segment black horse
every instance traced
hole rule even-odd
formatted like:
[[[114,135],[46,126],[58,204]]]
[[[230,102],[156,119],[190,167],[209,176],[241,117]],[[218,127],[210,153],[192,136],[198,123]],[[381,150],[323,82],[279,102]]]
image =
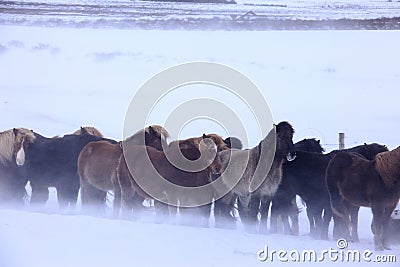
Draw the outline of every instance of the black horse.
[[[254,224],[259,227],[259,233],[267,233],[267,221],[269,209],[272,200],[271,211],[271,232],[276,232],[277,224],[277,218],[280,214],[281,216],[286,234],[296,232],[296,230],[291,230],[287,217],[289,213],[294,224],[298,223],[298,216],[299,210],[297,206],[295,195],[287,195],[284,184],[288,181],[285,181],[285,162],[283,168],[283,175],[281,183],[273,199],[261,199],[256,196],[252,196],[250,201],[248,210],[245,210],[244,206],[239,198],[237,202],[239,214],[247,229],[254,229]],[[320,141],[313,138],[308,139],[304,139],[294,144],[297,153],[299,151],[305,151],[319,153],[321,153],[325,150],[320,146]],[[260,213],[260,219],[258,222],[258,213]]]
[[[33,205],[43,206],[48,199],[49,195],[48,187],[55,187],[57,190],[57,194],[60,210],[76,204],[80,185],[79,177],[77,171],[77,160],[80,152],[84,146],[90,142],[104,140],[113,143],[117,143],[116,141],[99,137],[85,133],[78,135],[66,135],[62,137],[48,138],[34,132],[35,138],[34,142],[30,144],[26,152],[26,160],[23,169],[23,176],[26,177],[26,181],[30,181],[32,192],[30,203]]]
[[[328,239],[327,230],[332,217],[332,212],[328,193],[325,180],[325,175],[326,169],[330,161],[340,150],[335,150],[327,154],[316,153],[299,151],[297,160],[284,163],[283,182],[280,187],[282,193],[275,197],[286,196],[282,199],[276,199],[275,202],[281,202],[281,206],[286,206],[286,208],[281,208],[282,211],[290,210],[290,199],[294,199],[295,195],[299,195],[306,204],[307,210],[307,216],[309,220],[310,228],[310,235],[317,238]],[[357,153],[362,155],[366,158],[371,160],[379,153],[387,150],[387,146],[375,144],[366,144],[347,149],[345,151]],[[289,214],[283,214],[285,219]]]

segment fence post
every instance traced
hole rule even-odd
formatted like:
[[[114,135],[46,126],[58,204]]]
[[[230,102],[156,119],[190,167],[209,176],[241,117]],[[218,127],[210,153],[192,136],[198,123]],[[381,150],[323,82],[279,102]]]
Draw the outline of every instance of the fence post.
[[[343,133],[339,133],[339,150],[345,149],[345,134]]]

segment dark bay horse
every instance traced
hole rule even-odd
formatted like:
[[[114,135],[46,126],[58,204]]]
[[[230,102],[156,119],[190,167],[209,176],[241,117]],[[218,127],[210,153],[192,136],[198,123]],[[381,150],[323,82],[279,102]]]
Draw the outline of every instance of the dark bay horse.
[[[34,133],[35,139],[28,147],[26,153],[26,162],[22,169],[23,175],[30,183],[32,190],[32,194],[30,202],[32,206],[35,205],[39,207],[44,205],[48,199],[49,195],[48,187],[55,187],[57,190],[57,195],[60,209],[75,205],[78,195],[80,185],[77,170],[77,162],[78,156],[84,146],[91,142],[104,140],[113,143],[117,143],[113,140],[102,138],[84,132],[79,135],[72,134],[61,137],[47,138],[37,133]]]
[[[20,169],[25,163],[26,148],[36,139],[33,132],[24,128],[14,128],[0,133],[0,205],[23,205],[23,199],[26,193],[25,188],[26,180],[20,174]]]
[[[314,153],[310,152],[298,151],[296,160],[292,162],[285,162],[284,167],[283,180],[286,182],[280,186],[288,198],[293,199],[297,193],[306,204],[306,211],[310,226],[310,232],[311,236],[324,239],[328,239],[327,230],[332,217],[332,212],[330,204],[329,195],[326,187],[325,176],[326,169],[330,161],[340,150],[335,150],[327,154]],[[345,151],[358,153],[369,159],[373,159],[379,152],[387,151],[387,146],[375,144],[366,144],[347,149]],[[288,207],[281,210],[291,210],[287,201],[281,204],[286,205]]]
[[[357,230],[357,221],[350,221],[349,215],[351,208],[361,206],[370,207],[373,214],[374,238],[375,249],[378,250],[390,249],[389,240],[388,224],[390,217],[400,198],[400,146],[392,151],[380,153],[376,156],[374,160],[368,160],[355,153],[342,152],[338,153],[330,162],[327,169],[326,176],[327,187],[329,192],[335,223],[345,224],[346,228],[338,229],[337,236],[351,239],[351,232]]]
[[[122,154],[122,142],[113,144],[106,141],[99,141],[87,144],[82,150],[78,159],[78,172],[80,179],[81,193],[82,209],[86,212],[97,212],[104,213],[107,192],[112,189],[114,193],[114,216],[118,216],[121,199],[119,185],[116,176],[116,171],[119,159]],[[144,139],[145,144],[158,150],[163,150],[163,142],[166,147],[166,140],[170,134],[161,126],[157,125],[152,125],[141,130],[124,141],[132,145],[138,145],[142,144]]]
[[[169,151],[159,151],[153,148],[146,146],[137,146],[132,145],[124,147],[124,156],[120,156],[120,161],[117,170],[117,175],[121,190],[122,202],[121,202],[124,213],[131,211],[135,206],[132,199],[136,193],[146,198],[158,200],[155,205],[160,204],[161,201],[174,205],[178,205],[178,201],[182,201],[179,187],[197,187],[205,185],[211,182],[209,167],[201,171],[191,172],[174,166],[169,160],[166,155]],[[200,164],[206,164],[207,166],[213,163],[214,159],[209,156],[213,151],[217,152],[217,146],[213,140],[217,135],[203,135],[200,140],[209,140],[207,145],[203,146],[199,139],[193,138],[192,142],[189,146],[189,140],[182,140],[182,147],[180,147],[179,141],[174,141],[178,147],[180,152],[173,150],[174,153],[182,153],[184,157],[190,161],[201,160]],[[137,178],[150,184],[147,186],[153,190],[153,194],[149,194],[136,182]],[[176,185],[175,190],[168,191],[165,186],[169,183]],[[211,197],[203,194],[201,202],[213,199],[211,193]],[[174,146],[168,146],[168,149],[173,149]],[[206,157],[200,157],[204,152]],[[130,165],[128,168],[127,161]]]
[[[282,181],[278,189],[276,194],[271,202],[270,232],[271,233],[277,233],[277,218],[280,216],[282,220],[285,234],[298,235],[299,233],[299,210],[296,201],[296,197],[288,195],[285,189],[288,185],[287,184],[288,181],[285,178],[285,169],[286,163],[284,163],[283,168],[283,174]],[[316,140],[314,137],[310,139],[304,139],[300,141],[295,144],[296,151],[300,151],[311,152],[321,154],[325,151],[320,144],[320,140]],[[291,217],[292,225],[290,226],[288,218]],[[268,212],[268,204],[267,206],[264,212]],[[261,211],[263,210],[261,207]]]
[[[231,150],[223,151],[218,153],[218,160],[221,166],[222,176],[220,177],[224,182],[228,188],[232,188],[230,192],[221,199],[227,206],[232,204],[232,198],[239,196],[239,201],[242,202],[243,207],[244,221],[251,216],[247,215],[250,211],[249,203],[252,196],[256,196],[260,198],[272,198],[276,191],[281,181],[282,175],[282,165],[285,160],[294,160],[296,156],[296,152],[292,140],[294,131],[291,125],[287,122],[282,122],[277,125],[270,132],[257,146],[251,149],[243,150]],[[256,173],[256,169],[268,163],[261,161],[271,158],[272,162],[271,169]],[[263,179],[259,187],[253,192],[251,188],[253,181],[260,178]],[[236,177],[238,172],[242,174],[238,182],[235,185],[232,177]],[[271,149],[271,145],[275,145],[275,152]],[[247,229],[253,232],[256,229]],[[250,222],[246,224],[250,226]]]

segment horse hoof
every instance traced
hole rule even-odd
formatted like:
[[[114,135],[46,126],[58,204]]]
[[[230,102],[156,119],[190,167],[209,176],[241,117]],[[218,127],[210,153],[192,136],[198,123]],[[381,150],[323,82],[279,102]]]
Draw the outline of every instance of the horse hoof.
[[[329,240],[328,236],[321,236],[321,240],[329,241]]]
[[[382,246],[375,246],[375,250],[378,251],[384,251],[384,247]]]
[[[392,250],[390,246],[384,246],[383,248],[386,250]]]

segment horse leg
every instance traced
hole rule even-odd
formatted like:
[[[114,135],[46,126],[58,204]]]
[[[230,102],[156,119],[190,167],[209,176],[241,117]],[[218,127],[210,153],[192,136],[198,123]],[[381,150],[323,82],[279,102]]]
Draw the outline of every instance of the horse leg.
[[[236,222],[235,218],[231,215],[231,211],[233,210],[234,202],[235,202],[237,197],[232,193],[228,193],[227,195],[220,199],[214,201],[214,209],[215,227],[220,228],[235,229],[236,227]]]
[[[375,249],[378,251],[383,251],[384,249],[383,242],[384,222],[384,209],[382,206],[378,205],[374,205],[370,208],[372,209],[373,217],[373,221],[375,230],[374,237],[374,241]]]
[[[294,212],[289,215],[291,220],[292,225],[291,227],[292,235],[298,236],[299,234],[299,213],[298,211],[296,212],[294,214]]]
[[[47,186],[41,186],[31,182],[30,184],[32,189],[31,199],[30,200],[30,204],[34,209],[43,208],[45,204],[49,198],[49,191]]]
[[[209,221],[211,210],[211,204],[205,204],[207,205],[200,206],[199,209],[200,214],[201,218],[200,226],[206,228],[210,227],[209,226]]]
[[[333,237],[336,239],[343,237],[349,240],[350,236],[349,228],[351,227],[350,224],[349,211],[348,211],[340,194],[338,186],[336,180],[339,178],[333,174],[335,173],[328,173],[327,171],[326,178],[328,191],[330,197],[331,209],[334,219]],[[328,236],[328,234],[326,233],[323,235]],[[326,227],[325,231],[329,230]]]
[[[124,175],[122,172],[118,172],[117,178],[118,180],[119,187],[121,194],[121,218],[126,219],[130,219],[132,215],[132,199],[133,199],[135,195],[135,191],[131,183],[130,178],[128,175]]]
[[[239,196],[238,201],[238,206],[240,214],[241,220],[244,226],[246,231],[250,233],[257,233],[256,229],[257,217],[259,211],[260,203],[260,199],[258,196],[254,195],[248,195],[246,196]]]
[[[278,232],[278,219],[279,215],[284,216],[281,211],[281,210],[278,209],[277,201],[279,201],[278,199],[274,198],[272,201],[271,207],[270,224],[270,233],[273,234]],[[261,230],[261,225],[260,228]]]
[[[120,211],[121,207],[121,190],[118,185],[114,185],[114,191],[113,189],[114,194],[113,209],[113,217],[117,219],[118,218],[119,218]]]
[[[299,209],[296,202],[296,196],[293,197],[290,202],[291,204],[290,213],[289,211],[289,216],[291,220],[292,225],[291,227],[291,231],[292,235],[298,236],[299,234]]]
[[[324,213],[322,221],[321,234],[321,239],[324,240],[329,240],[328,233],[329,229],[329,225],[332,218],[332,210],[329,204],[324,207]]]
[[[391,215],[397,204],[397,200],[393,205],[390,206],[385,208],[383,222],[383,237],[382,244],[384,249],[391,250],[390,245],[390,237],[389,222]]]
[[[260,208],[259,206],[260,213],[259,230],[259,232],[264,234],[268,233],[268,226],[267,228],[268,220],[268,215],[270,207],[270,204],[273,198],[264,196],[264,197],[261,198]],[[252,217],[253,215],[256,221],[257,219],[257,214],[253,214]],[[251,209],[255,211],[256,209],[256,207],[251,207]],[[253,204],[256,205],[256,203]],[[257,220],[256,223],[257,225]]]
[[[170,216],[170,210],[175,209],[175,210],[177,209],[175,206],[171,207],[169,207],[169,205],[164,203],[160,201],[155,200],[154,202],[154,206],[156,211],[156,223],[160,223],[169,222]]]
[[[312,210],[312,208],[311,208],[307,205],[306,211],[309,222],[310,234],[309,232],[310,236],[315,236],[316,229],[315,225],[314,216]]]
[[[114,199],[113,204],[113,218],[119,218],[121,206],[121,189],[119,185],[116,171],[114,171],[112,175],[111,179],[113,186]]]
[[[314,208],[316,209],[313,211],[315,224],[315,230],[316,228],[315,234],[315,238],[320,239],[323,227],[323,207],[319,206]]]
[[[358,216],[360,207],[356,206],[352,206],[350,210],[350,214],[352,227],[352,241],[355,242],[359,242],[358,231]]]

